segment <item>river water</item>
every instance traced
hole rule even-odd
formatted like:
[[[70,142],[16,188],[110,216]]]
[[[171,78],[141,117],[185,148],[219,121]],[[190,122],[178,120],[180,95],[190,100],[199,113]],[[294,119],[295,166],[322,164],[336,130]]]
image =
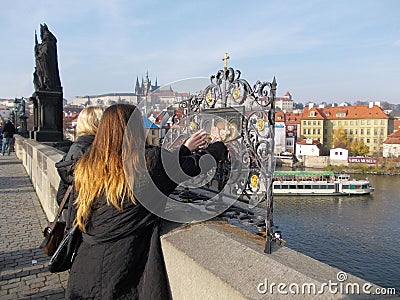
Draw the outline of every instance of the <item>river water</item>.
[[[372,185],[376,190],[370,195],[350,196],[274,196],[274,222],[282,231],[283,236],[287,241],[286,246],[330,265],[374,283],[389,288],[396,288],[396,293],[400,292],[400,176],[386,176],[368,175]],[[364,175],[353,175],[358,179],[364,179]]]

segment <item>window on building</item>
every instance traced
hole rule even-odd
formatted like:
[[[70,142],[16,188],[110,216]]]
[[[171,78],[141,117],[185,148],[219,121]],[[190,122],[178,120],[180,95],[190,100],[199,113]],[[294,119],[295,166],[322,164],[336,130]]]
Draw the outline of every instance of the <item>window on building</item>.
[[[311,125],[311,121],[308,121],[308,125]]]
[[[379,124],[379,120],[375,119],[377,120],[374,120],[374,125],[378,125]]]
[[[307,132],[310,136],[311,133],[310,129],[307,129]]]
[[[351,136],[353,133],[353,129],[350,129],[349,132]]]
[[[328,132],[328,130],[326,129],[324,129],[324,134],[327,134]]]
[[[381,129],[381,135],[384,135],[384,129]]]
[[[313,121],[313,125],[316,125],[316,121]]]
[[[305,136],[306,133],[306,129],[303,129],[303,133]]]
[[[348,125],[348,121],[345,121],[345,125]]]
[[[350,125],[353,125],[354,122],[352,121],[350,121]]]
[[[369,118],[367,121],[367,125],[371,125],[371,120]]]
[[[374,142],[375,144],[378,143],[378,139],[374,139]]]
[[[360,124],[363,125],[364,125],[364,120],[360,120]]]
[[[370,129],[368,127],[367,131],[367,135],[370,135]]]
[[[342,155],[342,152],[339,152],[340,155]]]
[[[355,135],[359,134],[358,133],[358,130],[356,128],[354,131]]]
[[[366,140],[366,143],[370,143],[370,139],[368,137]]]
[[[319,120],[317,124],[320,125],[320,121]]]
[[[360,134],[363,135],[364,133],[364,129],[360,129]]]
[[[313,135],[317,134],[316,133],[316,129],[314,127],[313,131]]]
[[[318,129],[318,135],[320,135],[320,129]]]
[[[378,129],[374,129],[374,135],[378,135]]]
[[[335,155],[338,155],[338,152],[335,152]]]
[[[308,116],[312,117],[315,117],[315,111],[310,111],[310,115]]]
[[[381,125],[384,125],[385,124],[384,120],[381,120]]]
[[[342,121],[338,121],[338,124],[339,126],[342,125]]]
[[[303,125],[306,125],[306,121],[303,121]]]

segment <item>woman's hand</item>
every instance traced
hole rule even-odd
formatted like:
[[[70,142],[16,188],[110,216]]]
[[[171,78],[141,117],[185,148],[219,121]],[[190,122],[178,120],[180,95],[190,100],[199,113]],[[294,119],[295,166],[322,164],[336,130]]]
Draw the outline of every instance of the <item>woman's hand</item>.
[[[201,129],[195,133],[186,140],[184,144],[189,150],[193,152],[193,151],[197,150],[201,147],[204,147],[206,144],[207,134],[205,130]]]

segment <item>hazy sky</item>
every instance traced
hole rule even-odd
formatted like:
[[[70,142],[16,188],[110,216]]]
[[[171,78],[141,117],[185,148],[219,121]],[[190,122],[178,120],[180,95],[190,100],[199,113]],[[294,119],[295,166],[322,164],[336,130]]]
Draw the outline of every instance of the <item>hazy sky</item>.
[[[163,85],[181,79],[195,77],[209,77],[223,67],[221,59],[226,51],[230,56],[229,66],[241,70],[243,78],[254,84],[256,80],[271,81],[275,75],[278,83],[277,95],[282,96],[289,90],[296,102],[317,101],[386,101],[400,104],[400,0],[370,0],[238,1],[213,1],[93,0],[44,1],[40,0],[0,0],[0,35],[2,42],[0,48],[0,98],[29,97],[33,91],[32,74],[34,70],[34,30],[38,31],[39,42],[40,23],[46,23],[58,40],[58,54],[60,74],[65,98],[71,101],[75,96],[80,96],[116,92],[133,92],[136,76],[140,79],[148,71],[151,80]]]

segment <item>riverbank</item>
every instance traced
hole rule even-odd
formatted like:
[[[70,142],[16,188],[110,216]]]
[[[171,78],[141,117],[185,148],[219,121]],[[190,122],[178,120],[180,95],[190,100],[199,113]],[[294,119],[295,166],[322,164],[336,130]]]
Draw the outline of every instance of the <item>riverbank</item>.
[[[377,164],[372,165],[366,164],[350,164],[347,166],[342,165],[338,166],[329,166],[322,168],[327,171],[332,171],[336,173],[340,173],[361,174],[385,175],[400,175],[400,168],[398,168],[394,165],[390,164],[391,165]]]

